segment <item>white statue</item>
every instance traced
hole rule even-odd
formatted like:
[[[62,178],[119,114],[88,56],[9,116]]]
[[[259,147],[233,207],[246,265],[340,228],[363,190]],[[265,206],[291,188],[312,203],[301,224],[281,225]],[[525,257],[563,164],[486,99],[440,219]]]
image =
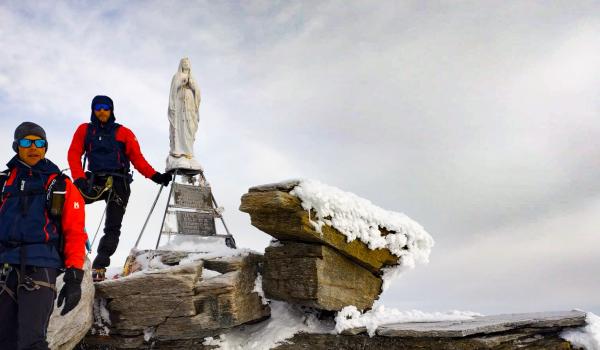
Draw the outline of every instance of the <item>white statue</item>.
[[[198,126],[199,120],[200,90],[192,75],[190,61],[188,57],[181,59],[178,70],[173,77],[170,90],[168,113],[170,128],[170,153],[167,159],[167,171],[174,169],[181,169],[202,170],[201,166],[194,158],[194,151],[193,147]]]

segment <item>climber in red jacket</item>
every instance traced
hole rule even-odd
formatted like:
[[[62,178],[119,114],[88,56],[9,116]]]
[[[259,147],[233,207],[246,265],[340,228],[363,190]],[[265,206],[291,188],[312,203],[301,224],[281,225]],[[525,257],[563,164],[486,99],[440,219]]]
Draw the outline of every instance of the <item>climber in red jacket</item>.
[[[91,121],[80,125],[75,132],[68,154],[68,160],[75,185],[79,188],[88,204],[98,200],[103,200],[107,202],[104,236],[100,240],[96,257],[92,265],[94,281],[104,280],[106,268],[110,265],[110,258],[117,248],[121,231],[122,221],[130,194],[129,184],[131,183],[130,162],[143,175],[158,184],[167,186],[173,177],[168,173],[159,173],[148,163],[142,154],[137,139],[131,130],[115,122],[114,107],[113,100],[106,96],[96,96],[92,101]],[[85,174],[82,164],[82,157],[85,153],[88,170]]]
[[[84,274],[85,244],[87,237],[84,228],[85,223],[84,200],[69,178],[62,174],[57,166],[45,157],[48,146],[45,131],[39,125],[24,121],[14,132],[13,150],[18,154],[7,164],[8,169],[0,174],[1,201],[0,208],[0,349],[48,349],[46,338],[48,321],[53,309],[56,292],[55,282],[58,274],[65,269],[64,285],[58,296],[58,306],[65,305],[60,314],[65,315],[79,303],[81,296],[81,284]]]

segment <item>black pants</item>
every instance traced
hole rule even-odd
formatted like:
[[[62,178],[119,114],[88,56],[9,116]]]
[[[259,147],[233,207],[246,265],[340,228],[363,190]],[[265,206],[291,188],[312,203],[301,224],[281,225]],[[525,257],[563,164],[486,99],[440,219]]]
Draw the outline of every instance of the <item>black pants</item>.
[[[16,301],[12,299],[6,291],[2,291],[0,285],[0,349],[6,350],[19,349],[49,349],[46,340],[46,336],[49,320],[53,310],[56,293],[51,289],[43,286],[36,290],[30,291],[20,287],[17,291],[19,266],[14,266],[6,281],[6,287],[16,294]],[[25,273],[34,280],[43,281],[51,284],[55,284],[58,269],[50,268],[32,267],[28,266]]]
[[[116,250],[118,245],[121,232],[122,222],[126,209],[130,194],[129,181],[127,177],[123,177],[113,176],[113,186],[111,192],[107,192],[96,200],[103,200],[107,203],[105,224],[103,237],[100,240],[96,256],[91,267],[96,268],[107,268],[110,264],[110,258]],[[107,180],[107,176],[94,176],[93,181],[94,187],[103,188]],[[94,201],[86,200],[86,204]]]

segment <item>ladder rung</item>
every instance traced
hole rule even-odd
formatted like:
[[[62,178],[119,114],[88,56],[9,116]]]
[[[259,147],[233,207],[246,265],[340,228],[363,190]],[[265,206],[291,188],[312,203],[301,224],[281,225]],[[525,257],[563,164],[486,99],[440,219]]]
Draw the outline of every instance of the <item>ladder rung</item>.
[[[216,218],[221,218],[221,215],[215,210],[206,210],[194,208],[175,206],[169,206],[167,210],[167,211],[174,212],[185,212],[198,213],[207,214],[211,215]]]

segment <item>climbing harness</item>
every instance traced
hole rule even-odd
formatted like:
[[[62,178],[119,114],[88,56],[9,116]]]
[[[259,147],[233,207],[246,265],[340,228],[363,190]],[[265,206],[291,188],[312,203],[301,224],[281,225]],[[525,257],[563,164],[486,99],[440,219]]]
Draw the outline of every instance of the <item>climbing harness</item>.
[[[14,292],[6,286],[7,282],[7,281],[10,274],[13,269],[8,263],[5,263],[0,270],[0,296],[4,293],[6,293],[12,300],[16,302],[16,296]]]
[[[97,195],[95,196],[89,195],[80,190],[80,192],[84,198],[90,201],[95,201],[101,198],[104,193],[105,193],[112,190],[113,184],[113,176],[108,176],[105,183],[103,187],[101,186],[93,186],[93,189],[96,190]]]

